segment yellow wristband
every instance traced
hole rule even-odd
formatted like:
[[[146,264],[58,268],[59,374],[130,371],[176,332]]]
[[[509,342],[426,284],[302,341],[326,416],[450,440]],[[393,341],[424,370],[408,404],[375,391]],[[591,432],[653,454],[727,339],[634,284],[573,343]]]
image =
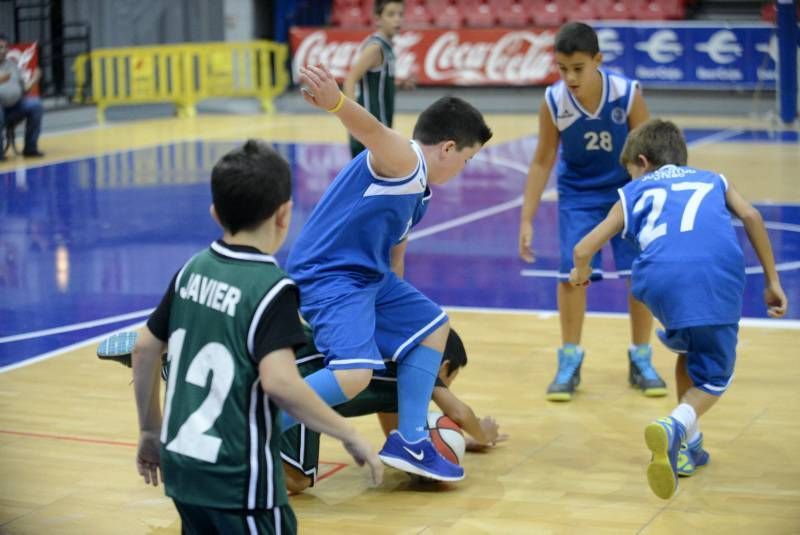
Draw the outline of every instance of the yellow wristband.
[[[333,107],[329,109],[327,109],[327,112],[332,113],[336,113],[341,109],[344,104],[345,100],[345,96],[343,92],[340,91],[340,95],[337,104]]]

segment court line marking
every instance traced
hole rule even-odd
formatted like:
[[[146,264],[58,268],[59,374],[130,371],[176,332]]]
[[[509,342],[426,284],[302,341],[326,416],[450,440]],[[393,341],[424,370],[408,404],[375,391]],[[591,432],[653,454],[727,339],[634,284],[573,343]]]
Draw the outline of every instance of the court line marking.
[[[546,319],[558,317],[558,310],[536,309],[520,309],[473,307],[464,306],[442,306],[445,311],[473,313],[524,315],[531,315],[535,316],[539,319]],[[800,330],[800,320],[788,319],[777,319],[746,317],[742,317],[739,323],[740,326],[773,329],[783,329]],[[628,313],[587,311],[585,316],[611,319],[628,319]]]
[[[127,442],[74,436],[32,432],[19,431],[7,429],[0,429],[0,434],[24,437],[29,438],[39,438],[101,445],[105,445],[125,447],[137,447],[138,444],[134,442]],[[350,465],[346,463],[326,461],[319,461],[318,465],[329,465],[333,467],[316,478],[318,482],[330,477]]]
[[[154,308],[150,308],[142,310],[115,316],[89,321],[41,330],[28,332],[4,337],[0,337],[0,343],[6,343],[41,337],[86,329],[98,326],[125,321],[131,319],[137,319],[143,316],[148,316],[153,312]]]
[[[15,363],[4,366],[0,366],[0,374],[24,367],[55,357],[59,356],[73,350],[82,348],[90,344],[98,342],[113,334],[139,328],[146,324],[145,320],[136,323],[130,324],[97,336],[68,345]]]

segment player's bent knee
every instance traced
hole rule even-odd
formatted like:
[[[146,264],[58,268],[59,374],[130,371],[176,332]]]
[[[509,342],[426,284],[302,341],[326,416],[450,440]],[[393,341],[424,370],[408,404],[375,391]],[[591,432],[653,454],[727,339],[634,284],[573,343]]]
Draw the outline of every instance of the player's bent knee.
[[[422,340],[421,345],[433,348],[443,353],[450,330],[449,321],[446,321],[424,339]]]
[[[286,463],[283,463],[285,475],[285,483],[288,492],[295,493],[300,493],[311,486],[311,477],[304,474],[292,466]]]
[[[354,397],[368,386],[372,378],[373,369],[355,369],[335,370],[334,373],[342,391],[350,400]]]

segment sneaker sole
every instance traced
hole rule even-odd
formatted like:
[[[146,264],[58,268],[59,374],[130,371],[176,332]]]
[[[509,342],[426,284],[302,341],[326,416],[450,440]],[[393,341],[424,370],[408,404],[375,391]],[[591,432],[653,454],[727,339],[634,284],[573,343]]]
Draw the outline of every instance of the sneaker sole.
[[[651,423],[645,429],[645,442],[653,457],[647,468],[647,477],[649,485],[654,494],[663,499],[669,499],[674,495],[677,489],[677,480],[675,476],[669,460],[669,438],[666,430],[659,423]]]
[[[655,388],[647,389],[643,390],[643,394],[647,397],[662,397],[667,396],[668,392],[667,388],[662,388]]]
[[[571,401],[573,394],[565,392],[560,392],[556,393],[546,393],[546,400],[551,401]]]
[[[384,454],[380,454],[378,455],[382,462],[388,466],[392,467],[407,473],[413,474],[438,481],[449,482],[461,481],[466,476],[452,477],[443,476],[430,472],[426,471],[400,458]]]

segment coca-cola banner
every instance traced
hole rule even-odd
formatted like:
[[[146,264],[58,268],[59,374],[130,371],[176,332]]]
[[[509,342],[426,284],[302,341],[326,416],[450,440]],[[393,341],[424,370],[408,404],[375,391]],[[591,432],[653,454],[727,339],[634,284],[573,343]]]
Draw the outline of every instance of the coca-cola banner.
[[[29,82],[33,78],[35,70],[38,68],[38,55],[37,42],[31,43],[16,43],[9,46],[7,54],[8,59],[15,62],[25,83]],[[39,86],[37,82],[29,91],[27,95],[35,96],[39,96]]]
[[[774,89],[776,77],[777,43],[774,26],[763,23],[733,24],[664,21],[656,23],[636,23],[598,22],[593,24],[597,31],[605,67],[644,82],[645,87],[720,89]],[[413,78],[421,85],[542,85],[551,83],[558,78],[553,56],[554,29],[432,29],[405,31],[395,37],[396,75],[398,79]],[[295,79],[299,65],[322,63],[331,68],[338,78],[343,78],[367,32],[326,28],[292,28],[290,38],[293,52],[293,72]]]
[[[551,83],[558,78],[552,51],[555,31],[551,29],[463,29],[457,30],[426,29],[405,31],[395,36],[394,43],[396,57],[395,72],[398,79],[414,79],[419,85],[538,85]],[[341,81],[354,60],[360,44],[370,31],[323,28],[294,27],[290,31],[290,42],[293,53],[292,70],[295,81],[299,66],[321,63],[326,65]]]

